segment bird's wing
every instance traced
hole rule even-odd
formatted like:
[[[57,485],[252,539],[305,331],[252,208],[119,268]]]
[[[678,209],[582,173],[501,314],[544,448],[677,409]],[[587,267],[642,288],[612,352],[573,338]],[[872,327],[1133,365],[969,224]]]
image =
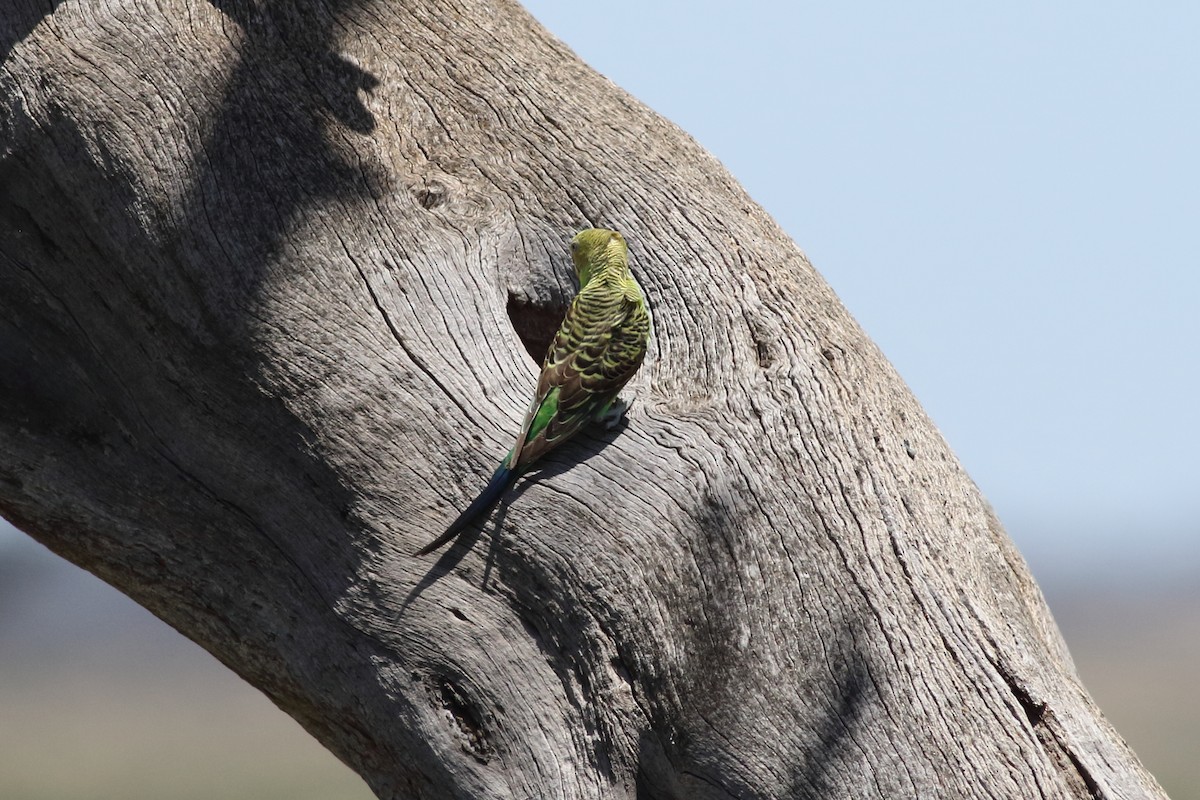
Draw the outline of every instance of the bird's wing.
[[[524,467],[577,432],[607,407],[641,364],[645,351],[648,320],[640,297],[632,298],[622,293],[581,293],[574,300],[547,354],[540,377],[536,397],[528,412],[509,464],[514,468]]]

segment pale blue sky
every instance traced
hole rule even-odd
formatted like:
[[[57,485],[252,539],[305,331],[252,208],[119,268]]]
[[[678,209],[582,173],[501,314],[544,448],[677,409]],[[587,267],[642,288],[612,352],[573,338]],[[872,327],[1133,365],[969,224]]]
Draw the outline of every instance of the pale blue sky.
[[[689,132],[720,159],[797,242],[909,383],[1041,575],[1128,566],[1195,573],[1200,564],[1200,423],[1196,423],[1200,330],[1197,238],[1200,224],[1200,5],[1183,3],[821,3],[747,3],[608,0],[602,6],[532,0],[525,7],[595,68]]]

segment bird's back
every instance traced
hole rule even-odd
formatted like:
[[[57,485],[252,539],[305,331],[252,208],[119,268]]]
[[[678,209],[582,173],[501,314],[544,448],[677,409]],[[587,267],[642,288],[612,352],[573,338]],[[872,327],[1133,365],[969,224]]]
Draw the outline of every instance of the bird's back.
[[[650,326],[649,317],[640,287],[626,272],[625,276],[617,274],[596,276],[576,295],[547,353],[539,380],[536,402],[529,412],[534,424],[528,426],[518,452],[518,467],[528,464],[567,439],[606,410],[641,364],[646,352]]]

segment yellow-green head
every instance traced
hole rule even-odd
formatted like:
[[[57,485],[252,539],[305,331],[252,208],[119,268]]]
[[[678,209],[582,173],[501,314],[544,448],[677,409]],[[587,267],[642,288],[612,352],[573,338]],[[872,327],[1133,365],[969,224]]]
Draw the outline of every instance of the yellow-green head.
[[[614,230],[592,228],[583,230],[575,235],[571,243],[571,253],[581,289],[598,273],[607,269],[619,269],[623,277],[628,269],[628,247],[623,237]]]

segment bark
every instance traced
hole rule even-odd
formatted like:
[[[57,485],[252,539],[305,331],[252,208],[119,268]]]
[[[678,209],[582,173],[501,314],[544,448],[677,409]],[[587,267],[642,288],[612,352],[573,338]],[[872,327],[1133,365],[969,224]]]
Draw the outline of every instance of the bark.
[[[57,4],[19,0],[0,22],[0,514],[54,550],[126,592],[262,690],[387,798],[1140,798],[1164,796],[1085,693],[1038,589],[981,495],[904,385],[799,251],[717,162],[686,135],[589,69],[510,0],[335,0],[283,3],[98,0]],[[479,490],[514,436],[535,380],[535,359],[572,290],[566,240],[587,224],[625,232],[654,313],[655,335],[624,430],[590,434],[558,451],[493,518],[437,557],[412,558]]]

